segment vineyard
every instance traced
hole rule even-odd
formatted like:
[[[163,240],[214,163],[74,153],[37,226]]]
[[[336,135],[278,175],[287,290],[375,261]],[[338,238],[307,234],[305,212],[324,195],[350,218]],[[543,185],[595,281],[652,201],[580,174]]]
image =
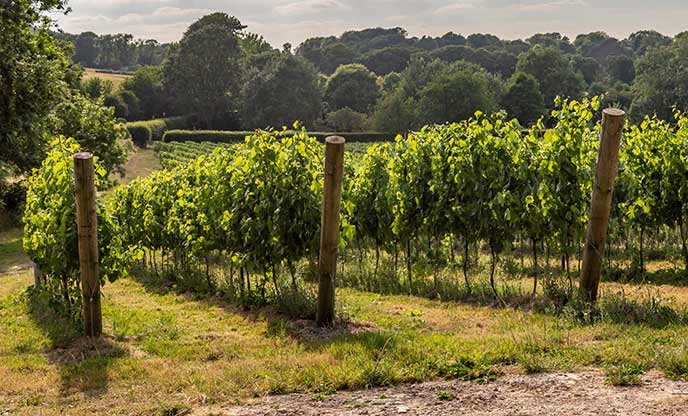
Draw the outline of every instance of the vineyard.
[[[339,284],[371,291],[407,293],[442,299],[501,299],[522,294],[522,288],[494,281],[498,267],[512,267],[517,252],[521,260],[521,273],[531,273],[533,294],[557,292],[564,305],[574,294],[573,276],[580,266],[580,249],[587,221],[598,135],[594,121],[600,101],[560,101],[552,114],[557,124],[549,130],[538,124],[524,134],[520,124],[503,114],[481,115],[460,123],[428,127],[388,144],[352,145],[346,155]],[[157,274],[200,291],[219,291],[246,304],[284,303],[285,294],[298,295],[300,302],[291,302],[289,312],[301,317],[312,314],[312,291],[307,283],[315,274],[322,193],[322,146],[305,132],[295,133],[257,131],[242,144],[221,147],[208,143],[164,143],[155,148],[167,169],[117,189],[103,209],[110,220],[100,227],[117,227],[117,232],[101,232],[102,237],[117,235],[113,243],[105,242],[102,260],[114,263],[107,270],[125,270],[120,261],[135,259]],[[644,276],[648,240],[672,262],[688,257],[684,217],[688,208],[686,118],[677,114],[677,125],[651,118],[626,130],[608,242],[609,253],[624,251],[615,263],[611,254],[605,258],[606,275]],[[55,197],[71,192],[68,180],[48,184],[38,178],[68,177],[68,172],[54,173],[68,164],[63,150],[32,181],[27,214],[26,250],[49,277],[59,277],[64,298],[69,298],[66,287],[76,287],[75,260],[54,256],[55,239],[43,236],[61,232],[59,242],[75,236],[68,223],[51,221],[64,221],[63,206],[40,197],[48,188]],[[552,278],[551,258],[560,259],[564,280]],[[482,258],[487,258],[488,281],[476,281],[470,273],[480,274]],[[525,267],[526,252],[531,264]]]
[[[687,117],[677,113],[675,123],[652,118],[625,127],[603,268],[603,293],[595,305],[582,301],[576,291],[599,137],[599,101],[558,101],[549,129],[541,123],[526,131],[505,113],[481,114],[460,123],[430,126],[389,143],[346,144],[339,252],[336,279],[336,325],[323,329],[314,324],[324,176],[323,145],[305,131],[255,131],[242,144],[224,145],[175,142],[156,145],[161,159],[168,155],[168,168],[102,193],[97,206],[99,274],[103,288],[103,337],[86,342],[79,338],[83,304],[92,300],[80,290],[79,234],[76,224],[73,155],[80,148],[72,139],[60,137],[53,141],[50,154],[30,179],[22,247],[40,271],[35,285],[17,295],[2,285],[0,313],[12,319],[0,321],[0,330],[10,335],[0,341],[1,378],[13,381],[0,390],[10,408],[37,410],[49,403],[58,408],[62,396],[99,393],[75,408],[172,414],[176,411],[266,395],[306,391],[320,402],[336,391],[446,378],[485,383],[513,373],[567,372],[590,367],[603,371],[600,383],[619,385],[645,384],[646,373],[654,369],[675,380],[688,378],[686,265],[685,221],[688,174]],[[106,173],[95,160],[95,184],[102,187]],[[44,349],[56,350],[60,361],[44,363]],[[0,234],[0,250],[8,250],[5,237]],[[86,357],[75,362],[60,355]]]
[[[153,148],[160,160],[161,164],[165,169],[169,169],[186,165],[201,156],[206,156],[213,152],[214,149],[218,147],[231,148],[232,144],[208,142],[195,142],[191,141],[181,142],[161,142],[159,141],[154,143]],[[347,143],[347,151],[351,157],[357,160],[362,158],[370,144],[368,143]]]

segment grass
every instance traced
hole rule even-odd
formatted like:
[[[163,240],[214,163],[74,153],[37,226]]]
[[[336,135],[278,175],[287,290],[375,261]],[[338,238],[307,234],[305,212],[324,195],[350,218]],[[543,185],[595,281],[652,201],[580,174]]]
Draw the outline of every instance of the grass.
[[[592,323],[526,310],[494,307],[487,305],[435,301],[419,297],[374,294],[346,288],[338,291],[338,303],[346,318],[335,331],[319,331],[308,321],[291,321],[265,308],[249,311],[237,308],[216,297],[199,298],[193,294],[172,292],[141,279],[125,279],[103,287],[105,338],[94,343],[77,337],[78,328],[53,316],[38,303],[29,301],[23,290],[33,279],[29,271],[0,274],[0,384],[0,408],[23,414],[101,413],[146,414],[183,414],[206,404],[233,403],[268,394],[306,392],[319,399],[336,391],[444,378],[489,382],[502,374],[568,371],[594,367],[604,371],[610,384],[633,385],[644,371],[656,369],[675,379],[688,377],[688,332],[682,323],[671,321],[659,326],[603,319]],[[1,241],[15,241],[16,232]],[[681,286],[673,291],[688,297]]]
[[[85,68],[83,76],[83,80],[88,80],[94,78],[99,78],[103,80],[111,81],[115,89],[119,87],[127,79],[131,77],[130,75],[99,72],[95,69],[89,68]]]
[[[135,147],[129,151],[129,156],[126,164],[124,165],[125,173],[124,177],[120,177],[118,176],[114,178],[118,184],[125,185],[129,183],[136,178],[149,176],[151,174],[162,169],[160,163],[159,159],[155,151],[151,149],[144,149]]]

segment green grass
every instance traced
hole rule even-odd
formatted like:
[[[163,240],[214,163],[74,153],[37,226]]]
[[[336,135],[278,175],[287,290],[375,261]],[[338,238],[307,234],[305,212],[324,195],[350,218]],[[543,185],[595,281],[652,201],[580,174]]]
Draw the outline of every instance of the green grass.
[[[605,373],[610,384],[633,385],[645,371],[658,370],[670,378],[688,378],[688,332],[682,320],[666,319],[658,326],[637,320],[667,313],[659,304],[631,297],[631,286],[604,285],[605,292],[625,288],[627,298],[606,297],[614,314],[626,314],[634,308],[645,310],[626,320],[612,318],[612,312],[602,313],[599,319],[587,321],[565,314],[539,313],[533,308],[498,307],[488,304],[432,300],[418,296],[368,293],[352,288],[339,289],[337,300],[342,320],[334,330],[319,330],[308,320],[291,320],[269,308],[244,309],[233,305],[220,296],[191,294],[139,276],[104,286],[103,312],[105,335],[99,342],[77,338],[79,328],[51,313],[39,300],[31,300],[23,290],[33,279],[30,271],[0,274],[0,395],[0,406],[18,414],[104,413],[131,414],[184,414],[201,405],[234,403],[269,394],[303,392],[320,401],[334,391],[447,378],[486,383],[504,374],[575,370],[593,367]],[[670,309],[678,312],[687,305],[688,288],[668,288],[678,296]],[[17,233],[0,239],[6,252],[15,250],[6,243],[18,239]],[[438,400],[452,399],[438,393]]]

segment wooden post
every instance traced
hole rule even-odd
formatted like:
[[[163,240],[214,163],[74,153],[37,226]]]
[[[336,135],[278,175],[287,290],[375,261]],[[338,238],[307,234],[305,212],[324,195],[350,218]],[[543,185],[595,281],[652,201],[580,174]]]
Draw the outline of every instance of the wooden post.
[[[345,139],[338,136],[331,136],[326,139],[325,173],[322,212],[319,264],[319,281],[318,304],[316,319],[318,325],[323,326],[333,325],[335,316],[335,287],[336,267],[338,250],[340,221],[339,222],[343,174],[343,162]]]
[[[593,188],[588,228],[583,253],[583,261],[580,278],[580,291],[586,300],[593,302],[597,301],[602,261],[606,241],[612,198],[614,182],[618,168],[618,157],[624,123],[624,111],[617,109],[605,109],[603,113],[602,124],[596,170],[595,180]]]
[[[93,155],[89,153],[78,153],[73,156],[74,164],[76,208],[77,212],[78,241],[82,294],[82,306],[85,334],[90,337],[99,337],[102,332],[102,324],[100,292],[97,225],[96,198],[94,179],[94,172]]]

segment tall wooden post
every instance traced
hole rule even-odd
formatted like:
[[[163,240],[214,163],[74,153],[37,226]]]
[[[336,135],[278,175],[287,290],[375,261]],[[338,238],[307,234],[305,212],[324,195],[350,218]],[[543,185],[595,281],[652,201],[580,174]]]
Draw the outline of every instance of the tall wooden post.
[[[580,278],[580,290],[586,300],[593,302],[597,301],[602,261],[605,247],[610,214],[614,182],[618,168],[618,157],[624,123],[624,111],[617,109],[604,109],[603,114],[599,148],[597,162],[595,180],[593,187],[589,221],[583,253],[583,261]]]
[[[339,241],[340,217],[340,205],[342,193],[343,167],[343,162],[345,139],[338,136],[330,136],[326,140],[325,174],[322,213],[319,266],[319,279],[318,306],[316,318],[317,324],[321,326],[328,326],[334,322],[335,314],[335,287],[336,267]]]
[[[90,337],[99,337],[102,332],[102,324],[100,292],[98,247],[96,197],[94,178],[94,170],[93,155],[89,153],[78,153],[73,155],[74,165],[75,188],[78,234],[78,242],[81,280],[84,327],[86,335]]]

